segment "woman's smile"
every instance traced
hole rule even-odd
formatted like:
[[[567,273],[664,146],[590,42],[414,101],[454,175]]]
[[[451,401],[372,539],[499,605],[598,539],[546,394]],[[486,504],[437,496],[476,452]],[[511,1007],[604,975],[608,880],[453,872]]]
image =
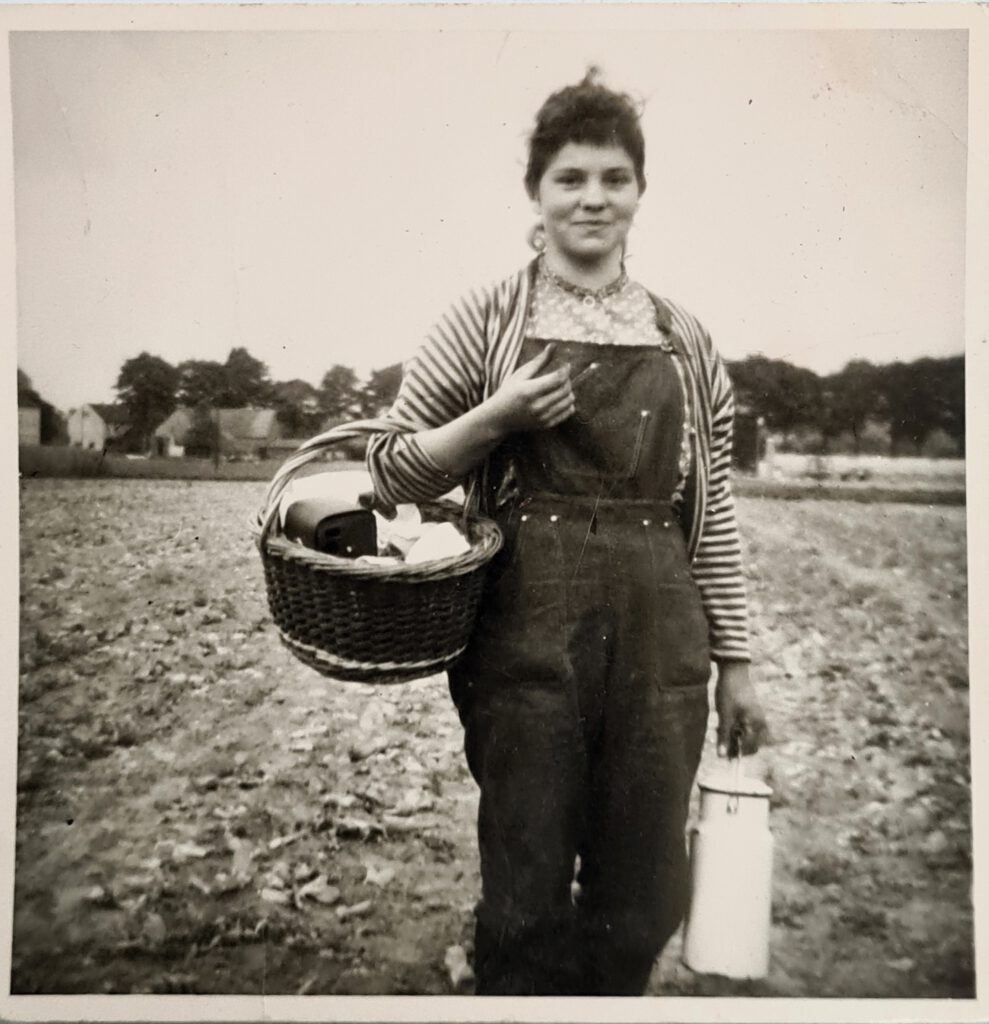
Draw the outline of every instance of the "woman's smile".
[[[550,260],[562,271],[597,272],[614,276],[619,271],[623,246],[634,216],[639,197],[639,188],[632,159],[623,147],[568,142],[556,154],[547,167],[540,181],[535,203],[545,228],[547,253]]]

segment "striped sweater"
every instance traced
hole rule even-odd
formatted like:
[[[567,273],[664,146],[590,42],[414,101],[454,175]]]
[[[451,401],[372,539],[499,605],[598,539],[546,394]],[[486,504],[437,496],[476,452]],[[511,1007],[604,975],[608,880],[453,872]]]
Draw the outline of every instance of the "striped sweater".
[[[731,456],[734,404],[729,376],[706,331],[694,317],[670,301],[653,296],[658,324],[680,357],[690,395],[692,459],[681,511],[693,577],[699,589],[708,620],[712,658],[719,661],[749,661],[747,601],[731,480]],[[489,288],[471,292],[448,310],[404,368],[402,386],[387,418],[414,430],[430,429],[455,419],[491,396],[517,365],[524,337],[536,262]],[[449,491],[454,483],[421,447],[413,434],[375,434],[368,445],[367,463],[378,497],[390,504],[428,500]],[[487,512],[494,486],[487,478],[490,466],[484,462],[465,482],[470,499]]]

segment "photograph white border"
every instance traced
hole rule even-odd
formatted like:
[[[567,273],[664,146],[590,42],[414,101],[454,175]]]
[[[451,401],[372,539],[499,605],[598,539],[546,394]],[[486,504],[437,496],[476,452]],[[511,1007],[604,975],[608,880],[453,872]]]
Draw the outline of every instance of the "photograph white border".
[[[966,313],[968,576],[976,935],[976,970],[983,996],[972,1000],[934,1000],[725,998],[557,999],[501,1000],[476,997],[106,996],[0,996],[0,1019],[15,1021],[89,1020],[234,1021],[531,1021],[929,1021],[964,1022],[989,1020],[985,915],[989,894],[979,861],[986,848],[987,816],[984,779],[989,760],[986,737],[987,703],[985,684],[989,653],[987,582],[989,575],[989,479],[989,407],[983,400],[989,360],[989,36],[989,6],[974,4],[769,3],[765,4],[586,3],[572,4],[371,4],[274,5],[110,4],[0,6],[4,45],[0,48],[0,182],[0,240],[0,293],[8,394],[12,396],[16,352],[15,263],[8,32],[15,31],[203,30],[250,31],[426,28],[437,25],[450,29],[524,28],[537,30],[614,28],[713,31],[857,29],[964,29],[969,31],[969,145]],[[8,486],[2,503],[0,541],[9,586],[3,589],[0,642],[5,668],[0,695],[0,905],[0,979],[10,979],[17,731],[18,625],[17,486]],[[17,450],[12,445],[1,448],[6,480],[17,481]],[[16,437],[16,405],[0,402],[0,425]]]

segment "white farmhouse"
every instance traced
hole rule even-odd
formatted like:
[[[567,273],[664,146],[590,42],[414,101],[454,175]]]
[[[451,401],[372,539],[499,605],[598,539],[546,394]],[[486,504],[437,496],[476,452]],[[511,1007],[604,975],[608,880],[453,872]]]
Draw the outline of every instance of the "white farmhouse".
[[[35,395],[26,393],[18,393],[18,428],[20,445],[39,445],[41,441],[41,401]]]
[[[113,441],[125,433],[128,425],[125,411],[122,406],[98,403],[88,403],[70,410],[66,421],[70,445],[102,451]]]

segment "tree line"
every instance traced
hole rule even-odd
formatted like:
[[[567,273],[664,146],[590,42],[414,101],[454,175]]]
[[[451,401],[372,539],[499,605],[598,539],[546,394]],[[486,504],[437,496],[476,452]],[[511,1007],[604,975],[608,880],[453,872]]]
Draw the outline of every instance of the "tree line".
[[[155,430],[176,408],[185,407],[194,410],[193,427],[186,447],[191,453],[213,447],[210,411],[217,408],[272,407],[287,437],[306,438],[322,431],[329,419],[345,420],[377,415],[390,405],[397,393],[402,372],[399,364],[374,371],[363,381],[352,368],[334,364],[324,374],[318,387],[304,380],[272,381],[267,365],[242,347],[232,348],[225,362],[191,359],[175,365],[146,351],[123,362],[115,386],[119,402],[126,410],[130,428],[130,445],[136,450],[148,450]]]
[[[821,452],[842,451],[860,452],[883,450],[893,454],[920,453],[935,431],[941,431],[953,444],[960,456],[965,453],[965,355],[877,365],[864,360],[853,360],[837,373],[821,376],[808,369],[758,355],[728,365],[739,407],[764,419],[767,428],[781,437],[781,447]]]
[[[740,412],[762,418],[767,429],[780,438],[782,450],[920,452],[933,433],[941,431],[963,456],[965,449],[965,371],[963,355],[884,364],[855,360],[836,373],[822,376],[786,361],[755,355],[728,364]],[[363,381],[350,366],[332,365],[316,387],[304,380],[272,381],[267,365],[240,346],[231,350],[225,362],[192,359],[175,365],[145,351],[123,363],[114,388],[131,424],[127,446],[136,451],[148,451],[154,431],[179,405],[198,411],[193,433],[202,432],[201,448],[213,445],[207,413],[213,408],[273,407],[286,436],[304,438],[320,432],[328,422],[378,415],[393,402],[402,377],[399,363],[373,372]],[[57,410],[43,402],[43,436],[54,442],[64,436],[64,424]],[[28,378],[18,369],[18,392],[35,395]]]

